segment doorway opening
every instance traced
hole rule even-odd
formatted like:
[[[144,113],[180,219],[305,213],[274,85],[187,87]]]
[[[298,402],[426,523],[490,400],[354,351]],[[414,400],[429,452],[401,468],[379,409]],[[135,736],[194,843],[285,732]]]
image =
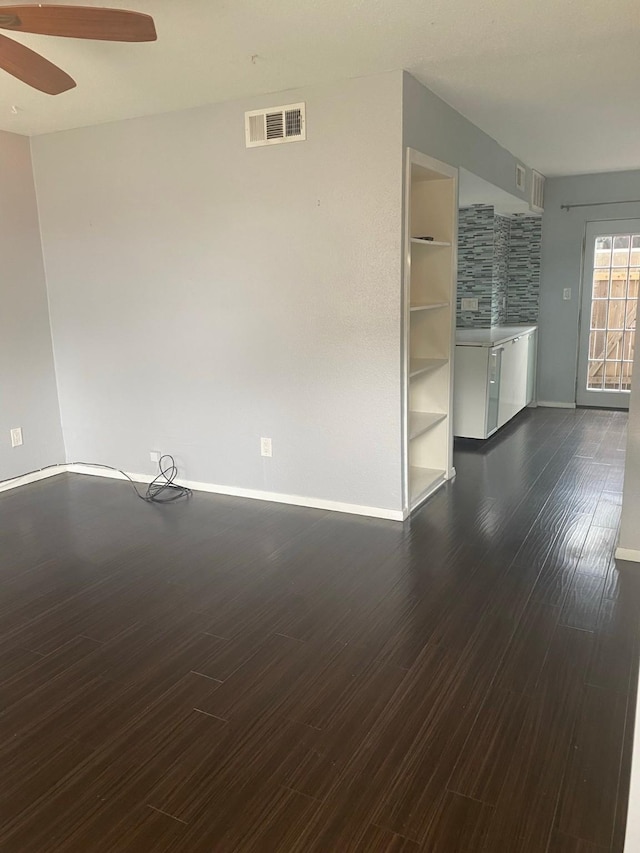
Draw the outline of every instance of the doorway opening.
[[[604,407],[628,408],[635,346],[637,309],[640,278],[640,222],[602,222],[589,224],[587,228],[583,289],[581,349],[577,396],[577,404]]]

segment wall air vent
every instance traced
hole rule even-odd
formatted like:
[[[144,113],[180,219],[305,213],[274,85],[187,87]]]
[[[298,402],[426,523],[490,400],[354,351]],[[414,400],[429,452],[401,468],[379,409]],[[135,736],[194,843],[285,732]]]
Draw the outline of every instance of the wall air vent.
[[[305,103],[299,103],[269,109],[245,112],[245,125],[246,147],[254,147],[306,140],[305,111]]]
[[[525,167],[521,164],[516,164],[516,188],[523,192],[525,191],[526,181],[526,171]]]
[[[542,213],[544,209],[544,193],[545,177],[540,173],[532,169],[532,182],[530,206],[532,211]]]

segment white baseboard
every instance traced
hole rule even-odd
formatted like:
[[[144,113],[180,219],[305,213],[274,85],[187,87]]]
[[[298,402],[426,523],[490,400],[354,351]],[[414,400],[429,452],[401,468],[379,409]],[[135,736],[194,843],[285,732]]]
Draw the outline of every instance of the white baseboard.
[[[54,476],[58,475],[67,471],[67,467],[64,463],[57,466],[53,466],[31,473],[20,476],[2,483],[0,483],[0,492],[7,491]]]
[[[394,510],[377,507],[332,501],[295,495],[291,495],[201,482],[180,480],[180,484],[197,491],[293,505],[396,521],[403,521],[403,510]],[[0,492],[6,491],[66,472],[127,481],[119,471],[80,464],[60,464],[26,475],[17,477],[0,485]],[[133,481],[141,483],[150,483],[156,476],[127,472]]]
[[[66,469],[69,473],[73,473],[104,478],[114,479],[129,482],[125,476],[120,472],[112,469],[84,464],[73,463],[66,465]],[[127,475],[137,483],[151,483],[155,475],[135,474],[132,473]]]
[[[615,553],[615,558],[621,560],[636,562],[640,562],[640,550],[617,547]]]
[[[573,403],[569,403],[552,401],[543,401],[537,400],[537,406],[540,407],[558,408],[565,409],[575,409],[577,404]]]
[[[192,490],[225,495],[332,511],[396,521],[403,521],[403,511],[326,500],[286,494],[185,480],[180,479],[179,483]],[[66,467],[71,473],[75,473],[123,480],[125,478],[118,472],[107,469],[94,468],[86,465],[71,464]],[[154,480],[154,476],[126,472],[135,482],[148,483]]]

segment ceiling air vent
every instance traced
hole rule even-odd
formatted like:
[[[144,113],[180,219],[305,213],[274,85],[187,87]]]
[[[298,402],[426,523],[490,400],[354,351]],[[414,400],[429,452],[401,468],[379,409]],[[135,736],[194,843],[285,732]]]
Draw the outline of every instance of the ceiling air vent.
[[[246,147],[253,147],[306,140],[305,117],[305,103],[300,103],[248,112],[245,113]]]
[[[523,192],[525,191],[526,179],[526,171],[525,167],[521,164],[516,164],[516,188]]]
[[[545,177],[540,173],[532,169],[532,180],[531,199],[530,206],[533,211],[542,213],[544,209],[544,193]]]

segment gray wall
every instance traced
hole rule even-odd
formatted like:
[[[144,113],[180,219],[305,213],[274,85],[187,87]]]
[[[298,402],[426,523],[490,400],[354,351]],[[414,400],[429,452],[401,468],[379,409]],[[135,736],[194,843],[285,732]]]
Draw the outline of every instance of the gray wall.
[[[463,167],[481,178],[518,197],[529,200],[531,172],[528,166],[525,192],[518,190],[515,184],[515,167],[518,160],[507,150],[420,83],[408,73],[403,73],[403,134],[404,144],[456,167]]]
[[[640,217],[640,204],[617,204],[579,208],[567,212],[560,209],[561,204],[640,199],[640,171],[633,171],[547,179],[545,190],[545,209],[543,218],[538,360],[538,397],[539,401],[573,404],[575,400],[582,257],[586,222],[593,221]],[[565,287],[572,287],[572,300],[563,302],[562,293]]]
[[[402,73],[395,72],[332,85],[37,137],[32,144],[53,327],[60,398],[68,459],[104,462],[135,472],[151,473],[150,449],[174,453],[182,476],[192,480],[393,509],[401,509],[401,452],[400,321],[402,165]],[[244,142],[244,110],[302,101],[307,103],[307,142],[246,150]],[[273,459],[260,458],[259,436],[273,439]]]
[[[57,395],[37,211],[28,138],[0,132],[0,295],[3,303],[0,312],[0,479],[6,479],[53,463],[64,462],[64,452]],[[24,444],[16,449],[11,447],[10,428],[22,427]]]

